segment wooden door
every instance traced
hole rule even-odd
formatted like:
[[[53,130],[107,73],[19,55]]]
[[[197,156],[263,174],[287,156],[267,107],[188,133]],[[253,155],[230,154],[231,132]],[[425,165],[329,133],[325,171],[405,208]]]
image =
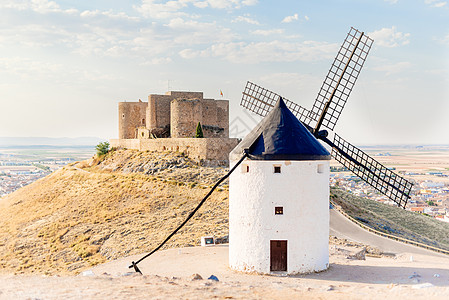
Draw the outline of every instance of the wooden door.
[[[270,243],[270,271],[287,271],[287,241],[285,240],[271,240]]]

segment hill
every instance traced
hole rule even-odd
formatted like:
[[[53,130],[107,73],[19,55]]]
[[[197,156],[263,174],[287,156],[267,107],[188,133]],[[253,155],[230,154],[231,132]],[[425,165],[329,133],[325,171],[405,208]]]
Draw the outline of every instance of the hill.
[[[70,165],[7,196],[0,201],[0,266],[3,272],[59,274],[73,274],[99,263],[126,255],[141,253],[152,249],[166,237],[181,222],[209,190],[209,184],[226,172],[224,168],[201,167],[182,155],[169,153],[160,154],[127,150],[111,152],[101,162],[92,160]],[[197,245],[201,236],[212,234],[219,237],[227,235],[228,230],[227,219],[228,210],[227,201],[228,194],[225,187],[219,189],[213,194],[196,215],[166,246],[166,248],[184,246]]]

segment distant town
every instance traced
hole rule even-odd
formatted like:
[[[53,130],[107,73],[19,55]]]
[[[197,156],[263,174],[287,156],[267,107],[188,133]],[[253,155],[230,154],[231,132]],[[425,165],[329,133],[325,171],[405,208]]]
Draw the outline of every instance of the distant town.
[[[89,158],[95,153],[94,146],[76,146],[72,147],[68,146],[19,146],[15,147],[4,147],[0,148],[0,198],[43,177],[72,162]]]
[[[449,147],[445,146],[435,146],[423,147],[419,147],[400,149],[395,149],[393,153],[381,151],[382,152],[366,151],[372,156],[386,166],[403,177],[413,182],[414,185],[412,189],[411,196],[406,209],[412,211],[428,215],[442,221],[449,222]],[[354,175],[345,168],[340,166],[335,163],[331,163],[330,184],[345,190],[354,195],[367,198],[390,205],[396,206],[396,204]]]

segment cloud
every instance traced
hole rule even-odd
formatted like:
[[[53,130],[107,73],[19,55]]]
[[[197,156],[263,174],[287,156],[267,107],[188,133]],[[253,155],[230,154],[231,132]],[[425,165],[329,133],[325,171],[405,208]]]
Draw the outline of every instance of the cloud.
[[[0,8],[5,8],[19,10],[19,11],[30,10],[41,14],[54,13],[58,13],[60,12],[68,14],[74,14],[78,12],[78,10],[73,8],[67,9],[62,9],[57,3],[53,1],[43,0],[24,0],[20,1],[12,0],[2,0],[2,3],[0,3]]]
[[[432,7],[439,8],[443,7],[447,5],[447,1],[433,0],[425,0],[424,3]]]
[[[179,10],[187,6],[187,2],[175,1],[170,1],[163,3],[158,3],[154,0],[142,0],[142,4],[139,6],[134,6],[134,8],[144,16],[153,18],[158,19],[171,18],[173,17],[187,15]]]
[[[259,25],[259,23],[258,21],[251,18],[249,14],[246,14],[242,16],[238,16],[230,22],[234,23],[241,22],[245,22],[249,24],[258,25]]]
[[[89,82],[101,82],[105,80],[115,80],[120,79],[117,76],[99,71],[92,68],[86,69],[72,65],[56,63],[32,58],[16,57],[0,58],[0,65],[1,73],[6,73],[11,78],[25,80],[29,83],[33,81],[38,82],[42,81],[51,82],[51,84],[58,84],[63,85],[68,83],[73,84],[73,79],[76,78],[78,83],[82,81]]]
[[[219,25],[215,22],[203,22],[178,16],[169,20],[165,25],[158,22],[149,22],[143,16],[135,17],[122,12],[95,10],[85,10],[69,17],[56,16],[49,18],[39,18],[40,22],[36,24],[36,16],[39,12],[23,14],[16,8],[10,11],[9,18],[0,20],[0,49],[34,49],[52,48],[52,51],[61,51],[67,55],[84,56],[120,58],[125,58],[141,64],[162,64],[171,62],[171,57],[183,49],[192,47],[196,49],[204,48],[218,42],[227,43],[236,39],[236,35],[228,28]],[[26,2],[9,2],[5,4],[23,4]],[[61,9],[59,13],[61,16],[65,13]],[[54,9],[59,9],[55,6],[50,6]],[[23,6],[24,10],[29,8]]]
[[[391,4],[395,4],[399,1],[397,0],[384,0],[384,1],[389,3]]]
[[[169,57],[155,57],[142,63],[142,65],[154,65],[167,64],[172,62],[172,59]]]
[[[214,57],[223,59],[234,63],[253,64],[263,62],[282,62],[305,61],[317,61],[323,59],[331,59],[335,54],[338,48],[338,44],[331,44],[313,41],[306,41],[302,43],[292,43],[275,40],[270,42],[247,43],[243,42],[217,43],[203,50],[185,49],[179,52],[180,56],[186,59],[191,59],[201,57]]]
[[[256,30],[250,32],[253,34],[266,36],[276,34],[282,34],[284,33],[284,29],[273,29],[269,30]]]
[[[209,6],[208,2],[206,1],[202,1],[200,2],[196,2],[195,1],[194,6],[200,8],[205,8]]]
[[[11,45],[14,46],[23,46],[28,48],[51,47],[66,43],[70,38],[70,32],[63,28],[53,25],[31,24],[23,24],[25,25],[4,27],[0,29],[0,41],[3,46]]]
[[[379,71],[384,72],[387,76],[398,73],[402,72],[407,69],[408,69],[413,65],[409,62],[397,62],[399,63],[383,65],[377,66],[373,68],[375,71]]]
[[[113,19],[121,19],[137,21],[141,19],[137,17],[132,17],[128,15],[123,12],[115,13],[111,10],[106,11],[94,10],[92,11],[86,10],[82,12],[81,11],[80,16],[84,18],[104,16]]]
[[[445,36],[441,41],[443,44],[449,45],[449,34]]]
[[[384,47],[392,48],[409,44],[410,33],[406,33],[398,32],[395,26],[390,27],[392,28],[384,28],[367,34],[374,39],[376,45]]]
[[[12,75],[16,75],[22,78],[30,78],[38,76],[48,76],[53,74],[53,78],[57,74],[63,72],[64,68],[64,65],[40,61],[32,59],[19,57],[11,57],[7,58],[0,58],[0,65],[3,72],[7,72]]]
[[[193,59],[199,56],[200,52],[192,49],[185,49],[183,50],[182,50],[178,53],[182,58],[187,59]]]
[[[289,23],[295,21],[299,19],[299,17],[297,13],[293,14],[295,15],[290,16],[286,16],[281,22],[282,23]]]
[[[172,17],[186,16],[188,13],[181,11],[191,6],[201,9],[204,9],[209,7],[215,9],[239,9],[245,6],[250,6],[255,5],[259,2],[256,0],[203,0],[202,1],[196,0],[172,0],[168,1],[150,0],[142,0],[142,5],[135,5],[134,8],[144,16],[159,19],[174,18]]]
[[[208,23],[204,22],[200,22],[192,20],[185,20],[181,18],[176,18],[171,20],[166,26],[173,30],[171,33],[174,43],[182,45],[207,44],[217,42],[230,42],[233,40],[234,36],[230,29],[219,26],[214,22]]]
[[[242,3],[243,5],[248,6],[252,6],[258,4],[258,0],[243,0]]]
[[[240,1],[242,0],[206,0],[204,1],[208,3],[210,7],[220,9],[239,9],[244,6],[252,6],[257,4],[259,2],[256,0],[246,0]],[[196,2],[198,1],[192,0],[192,2]]]

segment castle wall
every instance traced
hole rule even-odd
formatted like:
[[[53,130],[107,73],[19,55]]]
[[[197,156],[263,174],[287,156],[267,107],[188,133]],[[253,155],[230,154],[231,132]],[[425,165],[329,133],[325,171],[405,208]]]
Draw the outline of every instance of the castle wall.
[[[202,121],[204,136],[206,137],[221,138],[225,138],[229,137],[229,110],[228,112],[229,100],[225,100],[203,99],[202,104],[203,108]]]
[[[140,139],[112,139],[111,138],[110,143],[111,148],[119,148],[134,149],[139,150],[140,148]]]
[[[221,137],[226,138],[230,137],[229,136],[229,101],[227,100],[215,100],[215,101],[217,108],[217,126],[223,128],[223,133]]]
[[[172,100],[173,99],[183,98],[186,99],[194,99],[203,100],[203,92],[194,92],[176,91],[168,91],[170,92],[166,92],[166,95],[170,96]]]
[[[170,132],[171,138],[178,138],[183,137],[188,138],[194,136],[197,125],[199,121],[203,126],[203,131],[204,137],[213,138],[220,138],[229,137],[229,101],[225,100],[203,99],[203,92],[193,92],[171,91],[163,95],[148,95],[148,105],[146,111],[146,128],[152,132],[156,129],[164,129]],[[133,136],[127,135],[129,139],[135,137],[135,132]],[[161,136],[156,134],[159,138]]]
[[[170,124],[170,103],[173,98],[169,95],[148,95],[148,107],[146,112],[147,120],[146,127],[151,130],[157,128],[169,128]]]
[[[145,126],[146,122],[146,109],[149,103],[143,102],[119,102],[119,139],[131,139],[136,138],[137,127],[141,126]]]
[[[133,149],[141,151],[172,151],[183,152],[189,157],[197,161],[206,160],[215,162],[222,165],[227,165],[229,152],[238,145],[239,140],[235,138],[211,138],[207,139],[191,138],[162,138],[158,139],[129,139],[125,140],[121,139],[111,139],[110,141],[111,147]]]

